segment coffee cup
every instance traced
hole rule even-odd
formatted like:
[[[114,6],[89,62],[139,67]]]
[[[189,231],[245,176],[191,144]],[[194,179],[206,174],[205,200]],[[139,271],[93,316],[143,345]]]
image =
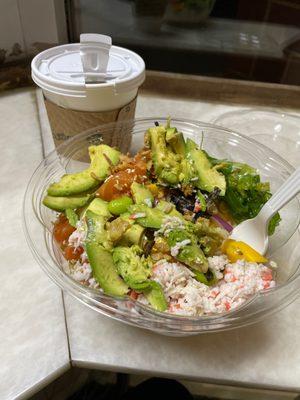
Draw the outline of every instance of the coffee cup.
[[[48,49],[38,54],[32,61],[32,79],[42,90],[55,146],[57,146],[80,132],[112,122],[129,120],[134,118],[138,90],[145,78],[145,65],[143,60],[137,53],[121,47],[113,46],[109,36],[96,34],[81,34],[79,43],[62,45]],[[121,141],[124,145],[124,131],[116,131],[106,130],[107,135],[101,139],[107,144],[118,146]]]

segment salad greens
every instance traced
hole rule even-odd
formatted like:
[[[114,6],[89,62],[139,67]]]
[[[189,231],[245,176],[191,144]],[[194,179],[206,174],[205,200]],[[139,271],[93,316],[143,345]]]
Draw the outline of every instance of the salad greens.
[[[225,176],[227,187],[225,196],[225,200],[236,223],[239,223],[247,219],[254,218],[259,212],[264,204],[269,200],[272,195],[270,191],[270,184],[267,182],[262,183],[259,175],[256,169],[246,164],[224,160],[218,160],[209,156],[208,156],[211,162],[215,167],[219,171]],[[269,235],[273,234],[281,219],[279,213],[274,215],[269,224],[268,231]]]

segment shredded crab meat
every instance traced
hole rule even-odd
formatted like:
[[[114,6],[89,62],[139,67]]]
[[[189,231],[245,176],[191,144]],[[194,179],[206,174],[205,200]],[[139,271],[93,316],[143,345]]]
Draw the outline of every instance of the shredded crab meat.
[[[87,281],[90,279],[92,271],[89,263],[85,263],[81,264],[82,263],[78,262],[74,265],[74,267],[71,273],[72,277],[77,281]]]
[[[92,288],[99,288],[99,285],[93,277],[91,267],[85,250],[81,255],[78,261],[74,262],[69,262],[65,261],[63,265],[64,271],[74,279],[74,280]],[[84,247],[84,242],[86,237],[86,233],[84,225],[80,222],[77,223],[77,228],[70,236],[67,243],[75,248]]]
[[[268,267],[264,265],[240,260],[235,263],[230,263],[226,256],[222,255],[208,258],[210,268],[214,273],[218,275],[219,282],[215,285],[211,287],[197,281],[194,277],[193,272],[183,265],[179,263],[171,263],[164,261],[157,263],[153,269],[152,279],[160,283],[169,304],[168,312],[176,314],[193,316],[200,315],[207,315],[221,313],[232,310],[239,306],[252,296],[260,291],[274,287],[275,283],[272,270]],[[143,295],[139,295],[139,300],[145,302]]]
[[[94,278],[92,274],[92,270],[90,265],[88,261],[86,261],[87,259],[82,260],[82,258],[75,263],[67,263],[67,261],[64,265],[64,271],[76,281],[81,283],[92,288],[99,288],[99,284],[98,283]]]
[[[168,303],[168,312],[179,315],[194,316],[209,315],[227,312],[238,307],[255,294],[263,290],[269,289],[275,286],[273,271],[278,266],[272,260],[268,266],[261,264],[239,260],[235,263],[230,263],[226,255],[217,255],[208,258],[209,268],[218,280],[216,284],[210,287],[196,280],[195,275],[189,268],[178,262],[167,262],[164,258],[154,265],[151,278],[161,285]],[[101,290],[93,275],[85,250],[76,263],[66,263],[64,269],[73,279],[89,287]],[[166,217],[163,222],[162,226],[157,233],[166,237],[172,229],[184,229],[184,223],[177,217]],[[78,222],[76,229],[69,238],[68,243],[76,248],[83,247],[86,235],[85,228],[82,222]],[[188,244],[190,240],[186,239],[171,248],[171,256],[176,256],[181,248]],[[139,294],[137,300],[144,304],[148,304],[147,300],[143,294]],[[145,213],[135,213],[134,218],[144,218]]]
[[[76,226],[76,229],[70,236],[68,240],[68,244],[76,249],[83,246],[86,236],[86,230],[82,222],[80,221],[79,220]]]

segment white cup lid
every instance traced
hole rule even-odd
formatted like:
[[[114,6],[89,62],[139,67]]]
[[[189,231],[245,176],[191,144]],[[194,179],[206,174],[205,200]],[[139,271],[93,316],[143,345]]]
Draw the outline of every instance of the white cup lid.
[[[111,45],[111,37],[97,34],[82,34],[80,37],[80,43],[63,45],[51,48],[44,51],[35,56],[31,63],[32,73],[32,79],[38,86],[47,91],[65,96],[86,97],[86,89],[93,89],[98,90],[102,87],[112,86],[116,93],[122,93],[130,91],[140,86],[143,82],[145,78],[145,65],[143,59],[137,54],[127,49]]]

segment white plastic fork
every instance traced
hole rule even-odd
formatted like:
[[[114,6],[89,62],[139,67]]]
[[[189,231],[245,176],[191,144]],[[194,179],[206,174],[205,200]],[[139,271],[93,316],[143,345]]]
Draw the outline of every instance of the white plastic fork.
[[[277,212],[300,192],[300,166],[290,176],[282,186],[278,190],[264,205],[257,216],[255,218],[246,220],[234,228],[230,236],[231,239],[245,242],[261,254],[264,255],[268,248],[268,224],[270,220]]]

